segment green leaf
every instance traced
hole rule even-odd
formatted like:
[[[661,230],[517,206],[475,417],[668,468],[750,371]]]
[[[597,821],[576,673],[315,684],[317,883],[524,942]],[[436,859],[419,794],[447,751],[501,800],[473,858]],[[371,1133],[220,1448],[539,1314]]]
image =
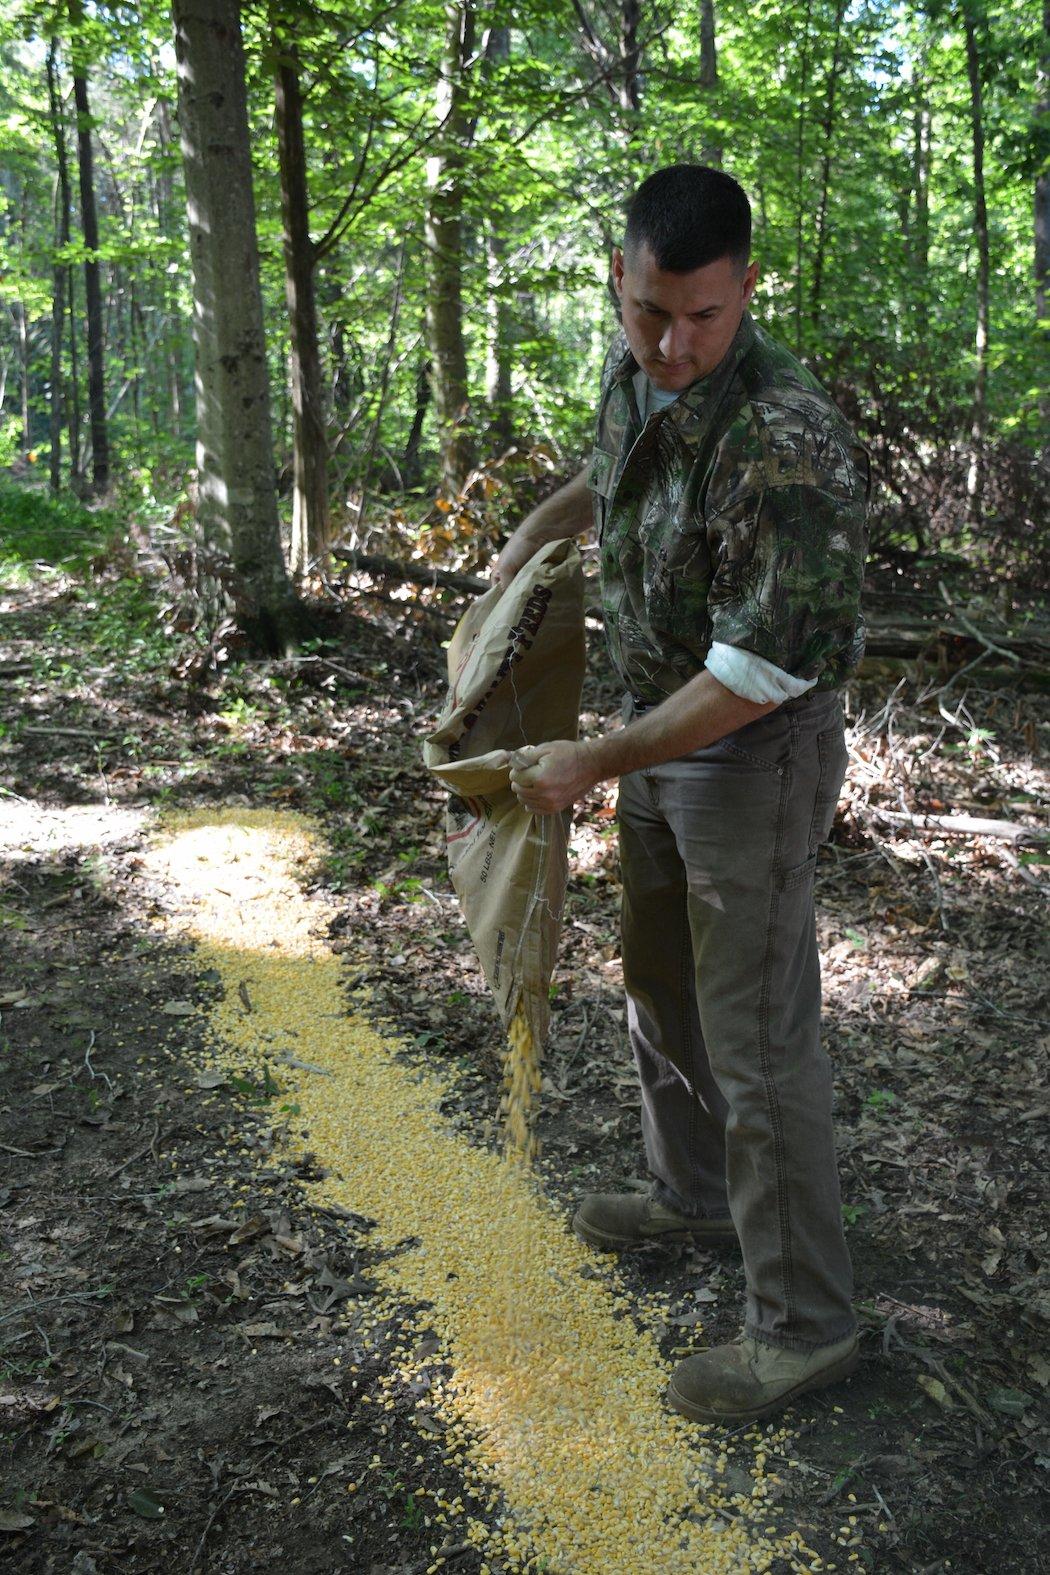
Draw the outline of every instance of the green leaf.
[[[142,1518],[155,1520],[163,1517],[165,1513],[165,1506],[146,1489],[133,1489],[127,1495],[127,1502],[132,1511]]]

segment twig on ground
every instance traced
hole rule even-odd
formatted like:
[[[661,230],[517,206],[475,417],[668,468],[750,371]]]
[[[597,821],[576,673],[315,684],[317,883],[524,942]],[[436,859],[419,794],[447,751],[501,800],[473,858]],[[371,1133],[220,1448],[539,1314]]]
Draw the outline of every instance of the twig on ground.
[[[93,1080],[101,1079],[106,1082],[111,1096],[113,1091],[113,1085],[106,1072],[96,1072],[91,1061],[91,1053],[96,1040],[96,1032],[91,1029],[88,1043],[84,1057],[84,1065],[89,1072]]]

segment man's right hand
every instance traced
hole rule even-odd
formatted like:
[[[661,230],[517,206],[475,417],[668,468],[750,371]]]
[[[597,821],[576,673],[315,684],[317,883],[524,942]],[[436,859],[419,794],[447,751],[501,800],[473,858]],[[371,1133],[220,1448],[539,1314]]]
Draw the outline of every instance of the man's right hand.
[[[591,503],[586,483],[587,466],[530,513],[505,544],[492,570],[492,581],[505,590],[517,574],[546,543],[580,534],[591,521]]]
[[[492,570],[491,580],[505,589],[517,574],[542,546],[543,542],[530,536],[526,531],[526,526],[522,525],[515,530],[503,548]]]

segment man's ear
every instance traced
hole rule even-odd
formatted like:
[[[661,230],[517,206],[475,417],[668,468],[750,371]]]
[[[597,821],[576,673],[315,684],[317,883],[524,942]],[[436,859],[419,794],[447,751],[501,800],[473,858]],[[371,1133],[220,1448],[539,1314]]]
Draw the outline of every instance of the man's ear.
[[[613,288],[618,299],[622,300],[623,292],[624,264],[624,258],[622,250],[618,247],[614,247],[612,253],[611,276]]]
[[[752,299],[758,276],[758,261],[752,261],[745,272],[743,280],[743,303],[745,310]]]

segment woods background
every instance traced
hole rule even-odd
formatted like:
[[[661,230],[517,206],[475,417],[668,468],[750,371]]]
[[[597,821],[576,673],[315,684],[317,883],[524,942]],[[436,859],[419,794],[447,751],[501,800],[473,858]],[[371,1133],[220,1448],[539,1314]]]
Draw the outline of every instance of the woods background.
[[[891,4],[886,0],[700,0],[686,7],[626,0],[355,4],[190,4],[113,5],[30,1],[0,9],[0,299],[0,464],[115,503],[162,543],[232,554],[233,600],[250,626],[259,605],[289,606],[286,579],[323,565],[330,541],[473,569],[486,565],[500,532],[527,511],[548,474],[569,473],[588,444],[598,371],[615,317],[605,281],[628,193],[651,168],[682,159],[723,164],[752,194],[760,280],[753,312],[817,371],[870,445],[876,466],[874,553],[952,551],[994,574],[1044,575],[1047,486],[1038,451],[1045,420],[1049,10],[1016,0]],[[201,371],[200,432],[195,426],[193,322]],[[197,434],[201,489],[190,491]],[[261,318],[252,315],[257,257]]]

